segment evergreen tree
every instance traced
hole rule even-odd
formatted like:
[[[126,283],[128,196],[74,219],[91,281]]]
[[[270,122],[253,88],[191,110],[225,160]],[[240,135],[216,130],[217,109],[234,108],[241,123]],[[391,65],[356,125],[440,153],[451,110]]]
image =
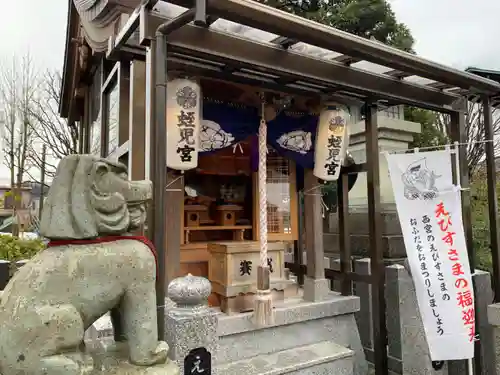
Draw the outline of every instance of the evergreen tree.
[[[398,22],[389,2],[385,0],[256,0],[262,3],[318,22],[360,36],[367,38],[373,38],[380,42],[387,44],[408,52],[413,52],[414,40],[409,29],[405,24]]]

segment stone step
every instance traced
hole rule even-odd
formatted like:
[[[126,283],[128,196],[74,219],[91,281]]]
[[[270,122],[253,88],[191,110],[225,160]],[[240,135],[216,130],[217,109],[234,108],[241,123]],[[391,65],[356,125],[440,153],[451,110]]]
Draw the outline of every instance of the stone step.
[[[330,341],[354,350],[362,350],[360,345],[352,345],[356,342],[357,329],[353,314],[359,307],[359,301],[357,297],[337,295],[326,301],[318,302],[306,302],[301,299],[291,300],[281,306],[275,306],[275,326],[259,328],[254,325],[252,319],[252,313],[248,313],[229,316],[220,315],[218,330],[219,341],[216,359],[218,365],[256,356],[291,349],[305,345],[311,345],[319,342]]]
[[[284,374],[305,375],[325,375],[329,374],[348,375],[353,375],[353,351],[329,341],[322,342],[281,351],[274,353],[255,357],[217,366],[216,371],[217,375],[233,375],[237,374],[254,375],[280,375]]]

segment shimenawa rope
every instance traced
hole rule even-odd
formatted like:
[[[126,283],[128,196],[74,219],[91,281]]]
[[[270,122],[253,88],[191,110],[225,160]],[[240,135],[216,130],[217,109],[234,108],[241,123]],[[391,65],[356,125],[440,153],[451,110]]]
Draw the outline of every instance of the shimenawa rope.
[[[267,126],[265,118],[265,104],[263,101],[262,106],[261,117],[258,136],[259,158],[258,180],[259,198],[259,231],[260,253],[260,262],[261,272],[258,273],[258,278],[267,278],[267,280],[258,279],[257,286],[270,285],[269,278],[269,273],[267,259],[268,236],[267,231],[267,189],[266,185],[267,175]],[[256,325],[261,326],[272,324],[274,323],[274,314],[272,304],[271,291],[269,288],[265,290],[258,289],[255,297],[254,318]]]

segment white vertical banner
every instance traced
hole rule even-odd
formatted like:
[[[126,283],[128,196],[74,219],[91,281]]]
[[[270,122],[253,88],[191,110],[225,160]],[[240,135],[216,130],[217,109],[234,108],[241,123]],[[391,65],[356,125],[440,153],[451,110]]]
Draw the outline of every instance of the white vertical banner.
[[[387,154],[388,166],[412,277],[414,282],[418,304],[429,348],[431,359],[435,361],[448,360],[471,359],[474,355],[475,319],[473,287],[463,227],[460,190],[453,184],[451,156],[451,150],[404,154]]]

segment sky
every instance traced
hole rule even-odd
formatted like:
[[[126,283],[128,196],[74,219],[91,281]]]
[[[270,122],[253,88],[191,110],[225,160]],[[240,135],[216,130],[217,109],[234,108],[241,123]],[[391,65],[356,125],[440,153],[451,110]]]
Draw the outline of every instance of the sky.
[[[389,0],[399,20],[409,27],[416,41],[415,49],[419,55],[458,68],[464,68],[471,66],[494,69],[500,69],[500,49],[497,37],[500,33],[500,23],[498,19],[500,12],[500,0]],[[28,50],[40,69],[62,69],[64,50],[67,10],[67,0],[50,0],[46,1],[34,0],[0,0],[4,16],[0,25],[0,34],[2,38],[0,45],[0,61],[7,61],[14,55],[24,55]]]
[[[500,70],[500,47],[498,43],[498,35],[500,35],[500,0],[389,0],[398,19],[409,27],[416,41],[415,50],[420,56],[461,69],[471,66],[488,69]],[[62,69],[63,62],[68,0],[49,0],[45,1],[35,0],[0,0],[0,4],[4,15],[0,24],[0,34],[2,38],[0,45],[0,64],[6,64],[14,55],[21,56],[29,51],[39,70],[52,69]],[[7,175],[4,168],[0,167],[0,182]]]
[[[497,37],[500,33],[500,24],[498,16],[500,15],[500,0],[389,0],[399,21],[405,23],[410,29],[416,41],[415,46],[416,52],[423,57],[457,68],[462,69],[472,66],[485,69],[500,70],[500,48]]]
[[[4,15],[0,24],[0,34],[2,38],[0,45],[0,61],[4,62],[9,60],[13,55],[22,55],[29,52],[40,69],[62,69],[67,16],[67,0],[50,0],[46,1],[32,0],[0,0],[1,7]]]

